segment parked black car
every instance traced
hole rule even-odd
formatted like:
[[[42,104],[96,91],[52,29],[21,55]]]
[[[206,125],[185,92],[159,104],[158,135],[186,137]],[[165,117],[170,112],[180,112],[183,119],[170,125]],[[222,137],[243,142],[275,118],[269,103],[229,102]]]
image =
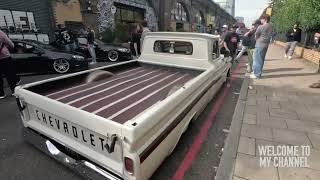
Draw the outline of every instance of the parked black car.
[[[129,60],[133,59],[130,49],[123,47],[112,45],[108,45],[101,41],[97,39],[95,41],[95,49],[97,60],[98,61],[110,61],[112,62]],[[85,57],[90,58],[91,58],[91,56],[88,49],[87,40],[85,36],[83,37],[78,37],[77,40],[77,47],[76,51],[81,53],[85,55]]]
[[[57,49],[52,46],[33,40],[12,40],[14,44],[14,49],[11,50],[12,57],[16,60],[17,68],[18,73],[22,73],[39,72],[44,73],[49,72],[64,73],[77,71],[82,70],[87,70],[89,61],[83,56],[79,53],[73,52],[73,53],[62,51]]]

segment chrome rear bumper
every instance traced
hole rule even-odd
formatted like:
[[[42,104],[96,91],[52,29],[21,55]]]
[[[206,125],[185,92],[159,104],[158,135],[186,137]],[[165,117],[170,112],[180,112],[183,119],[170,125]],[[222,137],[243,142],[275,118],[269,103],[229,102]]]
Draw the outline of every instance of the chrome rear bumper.
[[[23,130],[23,134],[27,141],[46,154],[73,170],[80,175],[85,178],[91,180],[121,180],[123,179],[119,177],[96,165],[88,161],[84,160],[76,160],[73,158],[62,152],[48,139],[28,128],[24,128]]]

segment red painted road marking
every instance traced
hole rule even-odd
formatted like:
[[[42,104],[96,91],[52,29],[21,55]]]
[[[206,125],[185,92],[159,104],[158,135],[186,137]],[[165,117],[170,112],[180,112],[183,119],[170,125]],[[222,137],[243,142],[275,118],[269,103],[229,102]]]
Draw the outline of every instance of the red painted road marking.
[[[222,92],[223,92],[218,99],[214,105],[214,106],[207,117],[205,121],[202,125],[200,130],[194,141],[188,151],[176,172],[172,179],[175,180],[183,180],[185,174],[190,167],[195,158],[199,151],[204,140],[207,138],[209,129],[211,128],[213,122],[214,122],[216,114],[218,113],[222,106],[225,98],[227,95],[233,82],[238,74],[240,73],[240,69],[244,63],[243,61],[240,61],[235,70],[231,75],[230,86],[225,86]]]

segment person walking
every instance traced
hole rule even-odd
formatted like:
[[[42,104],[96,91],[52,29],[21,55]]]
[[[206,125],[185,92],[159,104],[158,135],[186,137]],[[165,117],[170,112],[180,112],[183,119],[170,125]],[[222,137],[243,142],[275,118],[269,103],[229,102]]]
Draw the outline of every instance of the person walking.
[[[261,77],[266,55],[270,41],[272,34],[273,30],[272,25],[268,22],[270,22],[270,16],[266,15],[262,15],[260,19],[261,24],[257,29],[255,33],[255,37],[256,41],[255,48],[253,56],[254,57],[253,64],[253,72],[250,76],[250,78],[255,79],[259,78]]]
[[[143,27],[142,29],[142,26],[140,24],[136,24],[132,34],[131,40],[132,38],[133,48],[134,51],[133,52],[134,56],[138,57],[139,55],[140,57],[141,51],[141,43],[140,41]]]
[[[4,32],[0,30],[0,99],[1,99],[5,98],[5,94],[3,84],[3,76],[5,77],[8,83],[11,90],[12,94],[14,94],[14,89],[18,83],[19,84],[21,82],[19,78],[17,77],[16,72],[16,68],[13,60],[11,57],[9,49],[15,48],[13,43],[7,36]]]
[[[320,43],[320,31],[319,31],[315,33],[314,36],[314,48],[319,49]]]
[[[235,58],[235,61],[238,62],[238,61],[242,56],[244,53],[248,51],[248,48],[250,44],[250,38],[248,36],[248,31],[242,38],[241,45],[241,47],[242,45],[241,50]]]
[[[239,35],[236,33],[236,29],[237,29],[236,25],[233,25],[231,28],[229,33],[225,36],[224,41],[224,47],[227,52],[230,53],[230,54],[232,58],[232,64],[235,59],[235,57],[237,52],[238,44],[240,41]]]
[[[302,30],[299,28],[299,24],[297,23],[296,23],[291,30],[287,32],[286,37],[287,37],[287,41],[285,49],[285,53],[284,57],[289,59],[290,61],[292,58],[292,56],[294,52],[295,48],[297,44],[297,43],[301,41],[301,34]]]
[[[89,52],[92,58],[92,62],[89,64],[95,64],[97,63],[96,59],[95,46],[94,44],[95,40],[95,35],[93,30],[89,27],[87,29],[87,37]]]

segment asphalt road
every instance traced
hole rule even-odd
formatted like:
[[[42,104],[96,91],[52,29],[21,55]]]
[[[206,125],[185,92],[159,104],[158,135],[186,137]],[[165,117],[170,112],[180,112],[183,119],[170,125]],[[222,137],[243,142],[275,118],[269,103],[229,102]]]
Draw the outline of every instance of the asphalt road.
[[[23,139],[21,131],[22,125],[14,97],[8,97],[0,101],[0,180],[54,180],[58,179],[63,180],[82,180],[82,178],[65,167],[44,154],[25,142]],[[235,78],[225,97],[221,107],[215,117],[213,123],[208,132],[208,136],[202,144],[198,153],[184,176],[185,179],[191,179],[204,180],[213,179],[215,174],[215,168],[219,163],[219,155],[227,134],[222,130],[229,128],[240,90],[245,69],[241,67],[241,73],[235,76]],[[176,148],[173,152],[163,163],[155,173],[151,179],[160,180],[172,179],[184,159],[194,140],[197,136],[204,122],[208,119],[208,115],[212,110],[216,102],[225,91],[221,90],[207,107],[199,118],[195,122],[191,123],[187,131],[185,132]],[[52,74],[50,75],[42,75],[22,76],[23,83],[28,83],[57,76]]]

